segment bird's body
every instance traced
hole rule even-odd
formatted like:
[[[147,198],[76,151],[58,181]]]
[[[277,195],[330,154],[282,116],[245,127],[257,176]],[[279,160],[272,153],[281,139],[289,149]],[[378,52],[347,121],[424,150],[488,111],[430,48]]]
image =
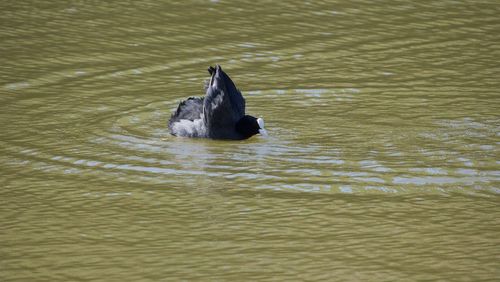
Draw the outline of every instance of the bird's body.
[[[262,119],[245,115],[245,100],[228,75],[217,65],[215,68],[211,67],[208,70],[212,77],[207,85],[205,97],[191,97],[186,100],[181,102],[169,120],[169,130],[172,135],[184,137],[193,137],[219,139],[233,139],[237,140],[246,139],[258,133],[265,134],[264,124]]]

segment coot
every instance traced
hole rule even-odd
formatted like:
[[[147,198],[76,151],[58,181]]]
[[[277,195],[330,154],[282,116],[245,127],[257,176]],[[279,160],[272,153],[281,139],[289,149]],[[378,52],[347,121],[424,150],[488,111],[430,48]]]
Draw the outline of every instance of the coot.
[[[208,69],[211,77],[206,86],[206,93],[205,97],[191,97],[186,100],[181,102],[169,120],[168,127],[171,134],[175,136],[220,139],[230,139],[237,140],[246,139],[256,134],[267,135],[262,118],[256,118],[249,115],[245,115],[245,100],[231,79],[222,69],[218,64],[215,68],[210,66]]]

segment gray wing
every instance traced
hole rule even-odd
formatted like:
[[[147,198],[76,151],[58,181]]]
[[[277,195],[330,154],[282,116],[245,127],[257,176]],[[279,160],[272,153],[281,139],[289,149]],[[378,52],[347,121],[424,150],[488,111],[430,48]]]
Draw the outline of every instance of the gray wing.
[[[209,88],[207,91],[207,96],[205,97],[203,109],[204,113],[203,115],[208,134],[211,138],[218,138],[234,135],[235,125],[242,117],[238,111],[234,107],[228,94],[219,89]]]
[[[234,133],[235,124],[245,115],[245,101],[241,93],[234,84],[227,74],[222,70],[220,66],[216,66],[216,68],[208,68],[212,76],[210,81],[207,86],[206,95],[203,107],[205,123],[209,132],[209,136],[215,134],[219,136],[224,132],[220,131],[227,131],[226,134]]]
[[[219,75],[222,80],[223,80],[225,85],[225,89],[233,107],[233,111],[237,114],[239,118],[242,118],[245,114],[245,100],[242,95],[240,91],[237,88],[234,83],[231,79],[220,67],[221,66],[216,66],[216,72],[217,70],[216,76]]]

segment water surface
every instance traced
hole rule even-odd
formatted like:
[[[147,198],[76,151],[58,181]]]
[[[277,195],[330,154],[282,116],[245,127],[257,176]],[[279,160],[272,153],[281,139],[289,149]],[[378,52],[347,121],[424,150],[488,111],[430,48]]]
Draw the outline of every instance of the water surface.
[[[50,280],[112,281],[205,280],[392,280],[495,281],[499,276],[500,160],[498,151],[500,131],[500,18],[500,4],[495,1],[446,1],[414,3],[405,1],[273,2],[229,1],[119,1],[100,3],[72,1],[6,1],[0,4],[0,131],[0,277],[2,281]],[[203,95],[203,81],[208,78],[207,67],[218,63],[228,72],[246,97],[248,113],[265,118],[270,136],[235,142],[177,138],[169,135],[166,124],[172,110],[185,97]]]

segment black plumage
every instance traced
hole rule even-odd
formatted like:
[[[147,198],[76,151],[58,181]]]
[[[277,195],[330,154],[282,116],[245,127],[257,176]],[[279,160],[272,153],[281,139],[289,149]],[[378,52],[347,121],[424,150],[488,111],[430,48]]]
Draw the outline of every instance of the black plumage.
[[[245,139],[259,133],[265,134],[264,125],[263,120],[245,114],[245,100],[229,76],[218,66],[207,69],[211,76],[210,80],[206,86],[206,93],[205,97],[191,97],[186,100],[181,102],[169,120],[169,130],[172,135],[187,137],[199,137],[217,139]]]

